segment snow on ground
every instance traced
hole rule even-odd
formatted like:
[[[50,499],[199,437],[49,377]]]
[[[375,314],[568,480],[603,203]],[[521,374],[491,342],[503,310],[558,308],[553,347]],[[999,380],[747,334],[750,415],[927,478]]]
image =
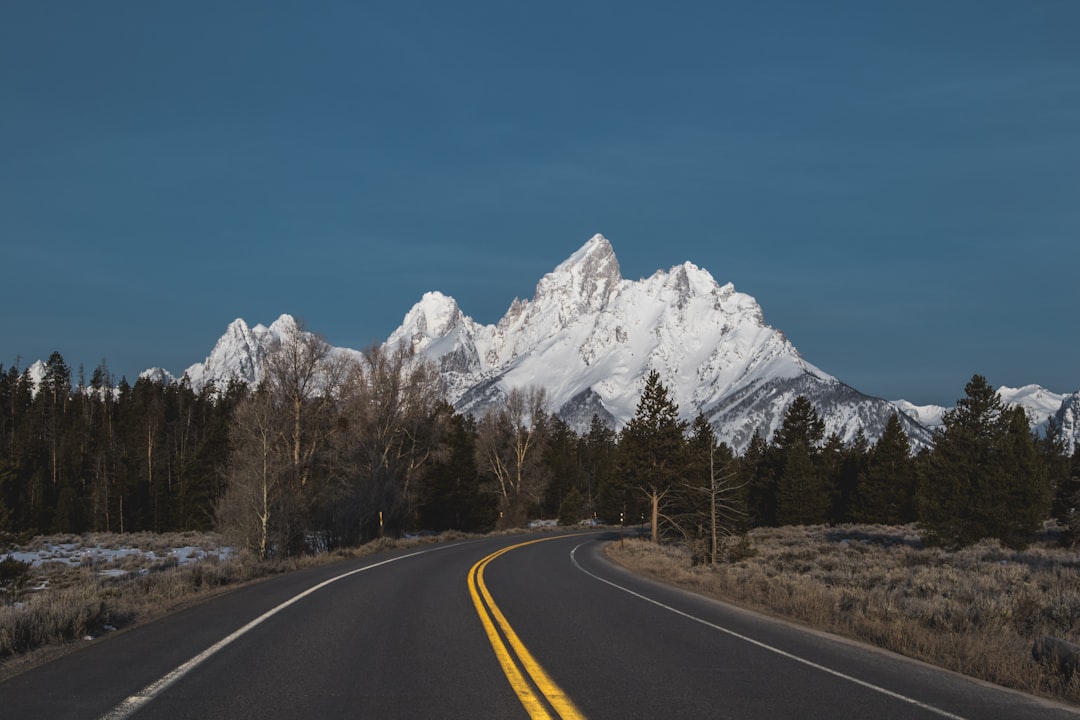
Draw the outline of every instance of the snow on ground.
[[[170,536],[154,536],[147,534],[131,535],[131,543],[124,540],[126,536],[106,535],[91,535],[84,538],[69,535],[58,538],[39,538],[29,545],[17,545],[7,549],[0,549],[0,561],[10,559],[29,564],[35,569],[66,566],[71,568],[84,567],[94,568],[100,576],[120,577],[132,574],[145,574],[150,568],[165,565],[185,565],[208,559],[226,560],[235,554],[235,548],[219,546],[212,536],[205,537],[200,545],[177,543],[193,540],[190,534]]]

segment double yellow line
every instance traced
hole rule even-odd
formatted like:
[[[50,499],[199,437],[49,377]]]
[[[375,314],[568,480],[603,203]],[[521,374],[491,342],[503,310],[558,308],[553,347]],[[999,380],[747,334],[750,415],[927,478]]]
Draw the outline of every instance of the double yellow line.
[[[564,720],[584,720],[584,716],[565,693],[550,677],[529,652],[499,609],[488,590],[483,577],[484,570],[492,560],[512,550],[554,538],[543,538],[506,547],[483,558],[472,567],[468,576],[469,589],[474,605],[498,660],[509,682],[531,718],[552,720],[553,716],[549,709]]]

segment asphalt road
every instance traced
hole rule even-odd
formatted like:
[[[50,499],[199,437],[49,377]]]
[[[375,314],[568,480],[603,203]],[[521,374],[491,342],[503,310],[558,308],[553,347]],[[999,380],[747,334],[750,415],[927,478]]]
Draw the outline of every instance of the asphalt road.
[[[805,719],[1078,718],[1074,710],[980,683],[887,653],[769,619],[638,578],[602,560],[601,547],[612,536],[594,532],[583,535],[502,537],[403,551],[291,574],[248,586],[164,618],[93,643],[0,684],[0,719],[73,718],[526,718],[531,717]]]

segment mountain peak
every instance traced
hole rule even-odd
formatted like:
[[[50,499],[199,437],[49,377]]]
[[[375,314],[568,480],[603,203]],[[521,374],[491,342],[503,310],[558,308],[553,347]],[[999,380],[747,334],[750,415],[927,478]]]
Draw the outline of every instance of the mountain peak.
[[[536,288],[534,302],[542,307],[552,301],[559,306],[559,314],[564,320],[581,314],[598,312],[604,309],[617,292],[622,279],[620,268],[611,243],[602,235],[596,234],[580,248],[541,279]]]
[[[406,315],[401,326],[388,341],[389,346],[408,340],[414,348],[420,349],[432,339],[441,337],[450,333],[465,319],[455,299],[438,291],[431,291],[425,293]]]

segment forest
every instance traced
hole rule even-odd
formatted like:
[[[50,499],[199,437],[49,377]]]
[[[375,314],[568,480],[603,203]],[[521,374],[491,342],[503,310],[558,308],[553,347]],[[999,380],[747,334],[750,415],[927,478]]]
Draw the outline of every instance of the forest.
[[[1064,544],[1080,540],[1080,461],[1066,455],[1054,424],[1044,435],[1033,433],[1023,409],[1005,406],[983,377],[974,375],[930,447],[915,454],[895,415],[876,444],[861,435],[848,445],[824,433],[824,423],[806,397],[794,399],[772,439],[756,435],[741,456],[720,442],[703,416],[687,424],[656,374],[649,375],[634,417],[618,432],[596,419],[580,434],[547,409],[544,388],[515,389],[482,417],[462,416],[448,403],[437,368],[406,351],[373,347],[358,356],[336,353],[320,336],[297,329],[267,356],[264,380],[254,388],[238,382],[194,390],[187,381],[115,380],[104,362],[89,375],[72,371],[58,352],[50,357],[38,384],[18,364],[0,371],[0,533],[20,537],[49,533],[220,530],[265,558],[311,553],[363,543],[380,536],[454,529],[473,533],[522,526],[534,519],[646,526],[653,538],[685,541],[702,563],[737,557],[750,527],[853,523],[918,524],[923,543],[957,549],[991,536],[1010,547],[1024,547],[1054,517]]]

